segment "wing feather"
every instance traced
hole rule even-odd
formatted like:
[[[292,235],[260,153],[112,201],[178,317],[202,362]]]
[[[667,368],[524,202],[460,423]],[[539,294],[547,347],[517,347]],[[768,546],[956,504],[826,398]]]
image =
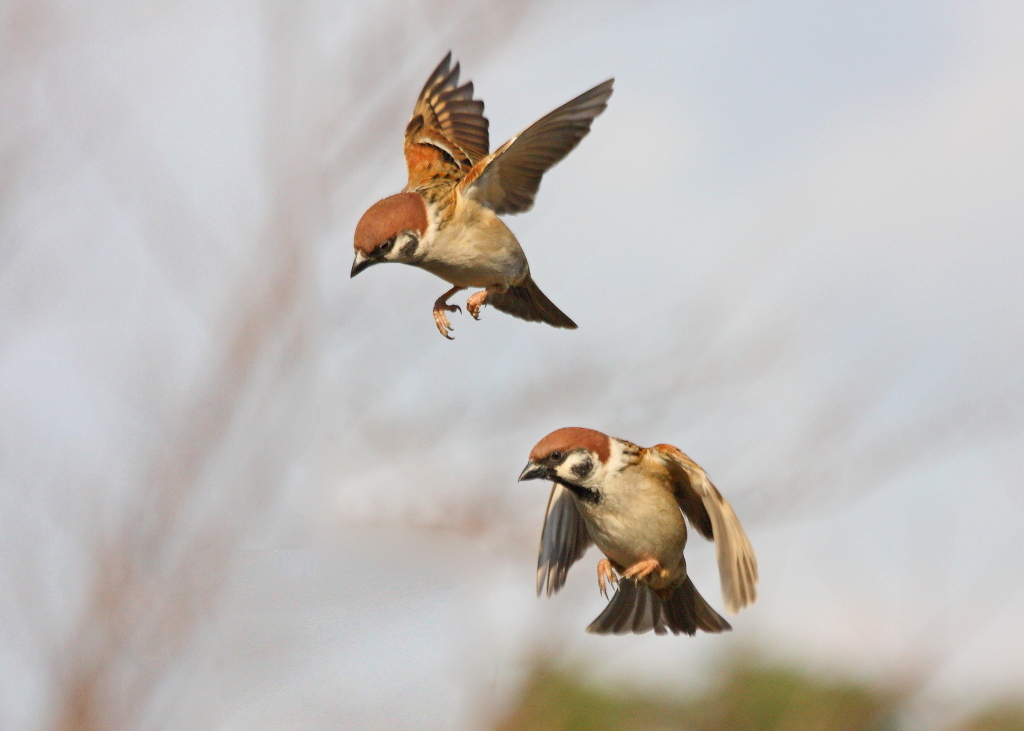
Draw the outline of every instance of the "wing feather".
[[[590,535],[569,491],[558,484],[554,484],[549,500],[539,550],[536,585],[538,597],[542,592],[546,583],[546,592],[548,596],[556,592],[564,585],[568,569],[584,555],[592,542]]]
[[[405,151],[409,175],[408,189],[413,189],[438,176],[461,180],[473,165],[487,156],[489,149],[489,123],[484,114],[484,102],[473,99],[474,88],[471,81],[459,86],[460,65],[451,66],[450,51],[428,78],[418,99],[406,131]]]
[[[690,521],[701,533],[715,542],[722,592],[727,611],[734,613],[756,601],[756,586],[758,579],[757,564],[753,549],[735,513],[708,478],[704,470],[672,445],[658,445],[650,450],[658,456],[669,471],[675,483],[677,500]]]
[[[590,130],[592,122],[606,107],[613,90],[613,79],[609,79],[553,111],[510,140],[489,156],[475,164],[461,183],[463,194],[500,214],[511,214],[525,212],[531,208],[544,173],[568,154]]]

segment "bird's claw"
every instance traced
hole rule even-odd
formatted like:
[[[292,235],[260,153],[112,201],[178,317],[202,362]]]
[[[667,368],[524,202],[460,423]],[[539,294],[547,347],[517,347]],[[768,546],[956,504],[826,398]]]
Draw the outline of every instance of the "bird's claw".
[[[442,310],[435,310],[434,315],[435,323],[440,333],[446,338],[450,340],[454,339],[448,332],[453,328]]]
[[[597,571],[599,590],[602,596],[607,599],[608,597],[608,584],[617,585],[618,579],[608,559],[602,559],[598,562]]]
[[[441,334],[446,338],[450,340],[454,339],[449,333],[453,328],[449,321],[445,312],[459,312],[461,315],[461,309],[458,305],[437,303],[433,311],[436,326]]]
[[[480,320],[480,312],[482,307],[485,303],[486,298],[488,294],[488,290],[484,290],[471,295],[467,300],[467,310],[472,317],[476,320]]]
[[[630,578],[639,581],[646,577],[657,569],[660,569],[660,563],[655,559],[646,559],[635,564],[627,568],[623,573],[623,578]]]

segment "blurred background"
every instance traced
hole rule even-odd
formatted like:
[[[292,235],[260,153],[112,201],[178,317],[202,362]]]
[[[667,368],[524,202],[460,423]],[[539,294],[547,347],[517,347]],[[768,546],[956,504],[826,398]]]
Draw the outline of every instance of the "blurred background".
[[[50,729],[917,729],[1006,731],[1024,728],[1024,9],[1017,2],[347,2],[343,0],[46,3],[12,0],[0,4],[0,729]],[[675,443],[705,468],[744,522],[761,562],[760,600],[722,637],[592,637],[583,630],[605,605],[595,586],[593,548],[553,599],[534,598],[534,566],[548,486],[515,481],[532,445],[552,428],[584,425],[643,444]],[[402,133],[425,76],[450,48],[487,106],[493,146],[605,77],[616,76],[616,94],[581,146],[545,177],[534,211],[507,220],[528,253],[536,281],[581,328],[562,332],[485,309],[480,323],[456,314],[453,343],[438,337],[429,308],[448,285],[413,267],[380,267],[350,281],[352,228],[366,207],[405,185]],[[687,553],[696,585],[721,609],[712,546],[695,537]]]

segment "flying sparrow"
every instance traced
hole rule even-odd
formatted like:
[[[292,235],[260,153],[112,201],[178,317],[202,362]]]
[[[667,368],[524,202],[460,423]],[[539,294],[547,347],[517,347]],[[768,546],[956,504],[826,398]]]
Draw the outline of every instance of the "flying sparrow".
[[[732,627],[701,597],[688,576],[683,551],[688,534],[683,515],[700,534],[715,541],[723,598],[730,614],[756,601],[757,566],[753,550],[733,510],[699,466],[674,446],[662,444],[646,448],[585,428],[561,428],[544,437],[533,449],[519,480],[544,479],[554,482],[547,509],[539,551],[537,579],[538,596],[546,585],[548,596],[562,588],[569,567],[581,558],[593,541],[606,556],[597,566],[599,590],[606,596],[607,581],[617,583],[617,590],[606,608],[586,630],[598,634],[644,633],[649,631],[694,634],[698,629],[715,634]]]
[[[420,267],[454,285],[434,303],[433,314],[439,332],[450,339],[447,312],[462,311],[446,301],[459,290],[472,287],[485,288],[469,297],[465,306],[475,320],[485,304],[524,320],[545,322],[556,327],[576,329],[575,323],[550,302],[533,281],[525,255],[514,235],[497,215],[523,213],[531,208],[543,174],[568,154],[589,131],[593,119],[603,111],[612,92],[611,78],[543,117],[489,155],[489,130],[482,100],[474,100],[472,82],[459,86],[459,63],[450,69],[450,51],[426,81],[406,129],[404,148],[409,180],[404,191],[375,203],[364,214],[355,229],[352,277],[375,263],[398,262]]]

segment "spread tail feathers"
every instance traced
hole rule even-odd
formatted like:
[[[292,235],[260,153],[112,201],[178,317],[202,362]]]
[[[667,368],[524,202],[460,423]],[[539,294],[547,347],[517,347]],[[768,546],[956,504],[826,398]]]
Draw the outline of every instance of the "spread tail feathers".
[[[653,591],[646,582],[639,583],[632,579],[621,578],[615,594],[603,612],[592,622],[586,631],[597,634],[641,634],[653,630],[656,634],[681,633],[692,635],[699,629],[712,634],[732,629],[729,623],[707,604],[687,576],[684,583],[664,594]]]
[[[489,293],[484,303],[522,320],[544,322],[558,328],[576,329],[577,325],[554,305],[540,290],[529,274],[521,285],[510,287],[505,293]]]

